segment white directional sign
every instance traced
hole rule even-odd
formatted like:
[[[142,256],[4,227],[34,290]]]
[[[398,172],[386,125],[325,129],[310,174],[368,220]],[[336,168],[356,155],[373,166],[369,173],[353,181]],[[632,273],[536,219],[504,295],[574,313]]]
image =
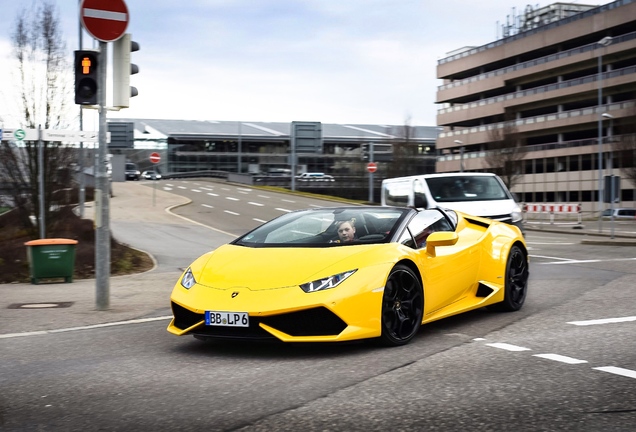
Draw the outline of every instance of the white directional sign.
[[[45,141],[54,141],[77,142],[98,142],[99,137],[99,133],[94,131],[82,131],[60,130],[43,130],[42,139]]]
[[[82,142],[99,142],[99,133],[95,131],[53,130],[42,130],[42,140],[45,141]],[[5,141],[37,141],[39,138],[37,129],[4,129],[3,134],[1,139]],[[110,131],[107,134],[107,141],[110,142]]]

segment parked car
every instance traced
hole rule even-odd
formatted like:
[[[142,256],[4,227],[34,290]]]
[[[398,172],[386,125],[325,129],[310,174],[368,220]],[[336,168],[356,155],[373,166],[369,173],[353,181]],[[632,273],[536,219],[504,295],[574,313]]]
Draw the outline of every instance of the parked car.
[[[636,220],[636,208],[613,208],[614,219],[629,220]],[[612,214],[612,209],[607,209],[602,212],[603,219],[610,219]]]
[[[494,311],[515,311],[521,309],[527,293],[529,272],[527,248],[518,228],[504,223],[437,208],[428,210],[399,207],[357,206],[313,209],[291,212],[272,220],[231,242],[201,256],[188,267],[175,284],[171,297],[173,318],[168,327],[169,332],[176,335],[192,335],[199,339],[267,340],[289,342],[335,342],[377,338],[389,346],[406,344],[417,334],[422,324],[487,306]],[[346,238],[341,231],[344,226],[355,228],[353,239]]]
[[[306,172],[296,176],[296,179],[300,181],[321,181],[332,182],[335,180],[333,176],[322,173],[316,172]]]
[[[140,172],[137,167],[138,166],[134,163],[126,163],[125,166],[125,179],[128,180],[139,180],[140,178]]]
[[[141,177],[147,180],[160,180],[162,177],[160,173],[153,171],[144,171],[141,175]]]

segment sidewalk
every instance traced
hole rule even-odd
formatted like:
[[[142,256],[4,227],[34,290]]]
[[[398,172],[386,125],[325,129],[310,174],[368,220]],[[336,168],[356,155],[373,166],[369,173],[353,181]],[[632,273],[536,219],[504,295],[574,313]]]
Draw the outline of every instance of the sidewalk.
[[[636,221],[614,221],[614,225],[608,220],[603,220],[600,229],[598,220],[592,220],[590,221],[584,221],[580,224],[572,222],[557,222],[553,223],[534,221],[530,221],[525,224],[525,231],[567,234],[572,234],[580,236],[581,240],[581,244],[590,244],[614,246],[636,246]]]
[[[70,328],[154,317],[166,317],[170,315],[169,298],[174,284],[180,275],[180,271],[160,271],[156,268],[141,274],[110,277],[110,308],[105,311],[96,311],[96,286],[95,279],[77,279],[70,283],[43,283],[36,285],[26,283],[0,284],[0,338],[17,333]],[[114,196],[110,201],[111,233],[118,222],[129,222],[133,220],[146,224],[190,224],[185,220],[171,214],[165,209],[189,203],[188,199],[161,190],[148,187],[136,182],[114,183]],[[92,203],[87,203],[85,217],[93,217]],[[156,193],[154,201],[152,193]],[[168,317],[164,323],[168,325]]]

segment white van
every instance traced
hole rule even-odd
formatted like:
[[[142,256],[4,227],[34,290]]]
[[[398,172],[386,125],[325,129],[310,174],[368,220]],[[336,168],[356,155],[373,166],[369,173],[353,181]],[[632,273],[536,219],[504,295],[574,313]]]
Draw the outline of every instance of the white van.
[[[521,208],[503,182],[497,175],[490,173],[444,173],[385,179],[382,183],[381,202],[383,206],[406,206],[422,208],[428,208],[441,207],[459,211],[471,215],[484,217],[516,225],[523,231],[523,216]]]

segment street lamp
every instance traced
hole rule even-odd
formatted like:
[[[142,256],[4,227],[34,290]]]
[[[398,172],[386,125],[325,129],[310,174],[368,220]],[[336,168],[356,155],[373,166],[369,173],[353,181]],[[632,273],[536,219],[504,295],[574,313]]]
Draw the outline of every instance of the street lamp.
[[[464,161],[463,163],[464,149],[463,142],[459,140],[454,140],[454,143],[460,145],[460,172],[463,172],[464,170]]]
[[[610,146],[608,161],[608,165],[610,188],[609,194],[610,208],[611,239],[615,238],[614,237],[614,215],[613,211],[614,207],[614,198],[616,193],[615,189],[615,185],[613,173],[613,148],[612,150],[613,118],[614,118],[611,114],[607,113],[603,113],[602,117],[609,120],[609,125],[607,130],[608,142]]]
[[[602,111],[602,54],[602,50],[599,50],[598,61],[598,177],[599,175],[598,184],[598,200],[599,222],[599,233],[602,233],[602,213],[603,201],[602,196],[603,184],[602,161],[602,124],[603,120]],[[612,42],[612,37],[607,36],[598,41],[600,48],[609,46]]]

